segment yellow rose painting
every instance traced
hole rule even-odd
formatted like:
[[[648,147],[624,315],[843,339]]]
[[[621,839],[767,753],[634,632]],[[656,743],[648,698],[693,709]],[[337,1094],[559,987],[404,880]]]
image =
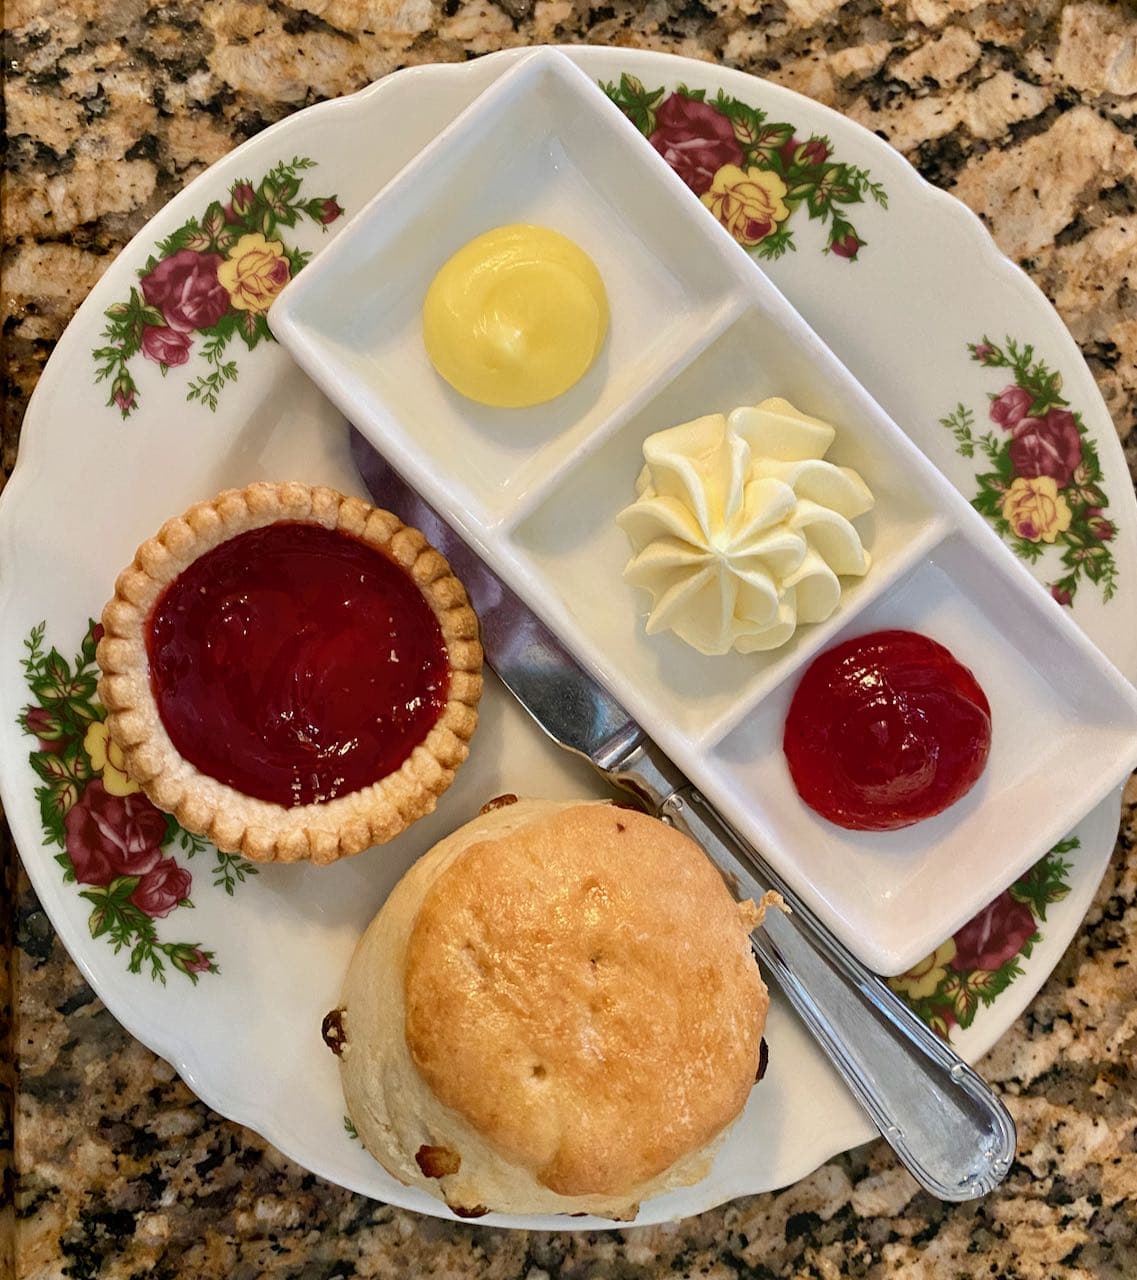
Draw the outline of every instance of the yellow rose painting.
[[[822,235],[823,253],[850,263],[857,260],[866,243],[851,220],[869,200],[884,212],[888,207],[888,191],[863,168],[837,157],[830,137],[774,115],[726,91],[646,85],[633,75],[626,73],[600,86],[686,186],[708,208],[736,240],[762,260],[775,260],[796,247],[792,223],[804,221],[803,208]]]
[[[227,258],[218,268],[218,279],[222,287],[228,292],[231,304],[235,309],[261,315],[267,311],[277,296],[289,281],[291,274],[290,264],[281,241],[267,241],[264,235],[257,233],[242,236],[229,252]]]
[[[186,917],[178,908],[192,907],[193,875],[183,861],[207,848],[206,840],[179,827],[171,816],[158,809],[127,774],[122,751],[110,740],[97,690],[99,671],[94,656],[104,628],[91,618],[78,651],[70,661],[46,640],[46,622],[39,622],[25,638],[22,663],[31,701],[22,710],[19,723],[34,743],[28,758],[34,772],[45,859],[50,851],[65,884],[74,885],[77,909],[87,912],[87,933],[92,941],[102,938],[120,958],[124,972],[144,976],[166,988],[168,973],[180,973],[194,986],[205,976],[219,973],[214,952],[201,939],[168,936]],[[240,857],[217,852],[213,885],[245,880],[250,870]]]
[[[786,183],[775,172],[754,167],[744,170],[732,164],[722,166],[715,174],[710,189],[700,197],[702,201],[737,241],[748,248],[756,246],[776,228],[777,224],[788,217],[789,210],[784,201],[787,191]]]
[[[889,987],[898,993],[914,999],[919,999],[932,995],[947,974],[947,967],[956,954],[956,941],[950,937],[933,952],[905,973],[887,980]]]
[[[1063,393],[1063,372],[1045,362],[1033,344],[1009,334],[999,341],[984,333],[980,340],[966,344],[973,362],[989,373],[982,413],[963,400],[938,421],[954,436],[956,452],[969,461],[975,485],[970,504],[990,521],[1019,557],[1032,567],[1058,605],[1073,608],[1077,593],[1088,584],[1105,604],[1114,598],[1118,583],[1118,566],[1112,545],[1119,534],[1096,444],[1081,411]]]
[[[104,787],[109,794],[120,798],[140,792],[139,784],[129,777],[125,768],[125,760],[120,747],[110,739],[106,724],[101,721],[93,721],[85,734],[83,745],[94,771],[101,774]]]
[[[247,352],[273,339],[264,315],[276,298],[312,255],[293,241],[294,230],[305,220],[325,231],[345,213],[336,196],[305,191],[306,173],[317,166],[312,159],[295,155],[291,161],[281,161],[258,180],[244,176],[213,192],[216,196],[155,245],[139,272],[138,286],[105,310],[106,328],[94,353],[96,381],[107,385],[107,406],[126,418],[139,411],[142,395],[135,376],[137,360],[159,365],[163,375],[178,367],[190,372],[184,397],[215,413],[224,389],[238,378],[240,360],[225,349],[237,338]]]
[[[1056,481],[1052,476],[1020,477],[1013,481],[1003,501],[1002,514],[1016,535],[1030,542],[1054,543],[1058,535],[1069,529],[1072,519],[1072,513],[1064,497],[1059,493]]]

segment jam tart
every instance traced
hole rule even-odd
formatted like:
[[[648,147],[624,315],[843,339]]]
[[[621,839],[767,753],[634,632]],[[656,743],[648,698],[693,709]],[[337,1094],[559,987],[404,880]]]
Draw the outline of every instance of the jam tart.
[[[103,612],[97,658],[110,738],[122,749],[128,771],[152,801],[186,828],[252,860],[328,863],[391,839],[433,809],[467,755],[482,687],[482,657],[477,618],[444,557],[394,515],[327,488],[261,482],[222,493],[169,521],[139,548]]]

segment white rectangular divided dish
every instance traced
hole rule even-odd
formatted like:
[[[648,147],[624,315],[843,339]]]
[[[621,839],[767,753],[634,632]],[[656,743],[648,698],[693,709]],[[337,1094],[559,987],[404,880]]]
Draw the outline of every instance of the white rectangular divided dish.
[[[268,317],[274,332],[331,399],[556,632],[856,954],[881,973],[900,973],[920,959],[1038,858],[1137,764],[1137,694],[1093,648],[954,489],[909,441],[612,103],[563,55],[543,49],[519,61],[377,195],[282,295]],[[761,401],[777,395],[838,428],[829,458],[859,470],[877,499],[875,510],[856,523],[874,564],[866,578],[848,581],[837,612],[772,653],[706,658],[668,634],[646,636],[644,598],[620,580],[630,547],[613,519],[632,499],[645,436],[695,417]],[[782,722],[796,680],[812,655],[838,638],[885,626],[907,626],[940,640],[976,672],[992,704],[993,748],[986,774],[971,795],[940,817],[899,832],[850,834],[821,820],[797,798],[781,755]],[[421,303],[436,272],[459,247],[495,225],[527,221],[549,226],[575,240],[596,262],[608,290],[612,326],[601,358],[579,384],[555,402],[531,409],[494,411],[465,400],[441,381],[426,357],[421,335]]]
[[[636,168],[626,168],[590,93],[582,98],[576,83],[584,75],[558,54],[573,79],[551,70],[546,56],[526,60],[486,93],[396,179],[319,260],[327,268],[274,309],[271,322],[286,346],[308,334],[321,342],[320,370],[332,370],[355,415],[383,432],[385,447],[412,452],[439,476],[480,526],[505,522],[551,478],[563,462],[610,429],[631,403],[668,379],[680,362],[691,358],[691,335],[706,343],[729,324],[738,305],[730,264],[713,255],[687,255],[685,227],[657,213],[655,186],[641,186]],[[421,315],[425,292],[438,268],[475,234],[518,221],[552,226],[583,247],[597,265],[611,299],[610,333],[598,361],[579,383],[559,399],[532,409],[502,411],[481,406],[455,392],[433,371],[422,342]],[[618,204],[604,197],[618,181],[626,184]]]

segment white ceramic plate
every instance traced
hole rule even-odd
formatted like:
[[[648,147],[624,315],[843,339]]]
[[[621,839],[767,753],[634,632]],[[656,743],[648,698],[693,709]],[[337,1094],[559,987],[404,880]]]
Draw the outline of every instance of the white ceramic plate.
[[[136,545],[169,515],[231,483],[298,477],[358,492],[341,417],[268,338],[259,307],[317,250],[429,141],[519,55],[507,53],[462,66],[418,68],[392,76],[359,95],[305,111],[256,137],[203,175],[156,217],[104,275],[58,345],[25,421],[19,464],[0,506],[0,779],[6,811],[36,891],[83,973],[120,1022],[175,1066],[200,1097],[322,1176],[397,1205],[445,1215],[439,1203],[394,1184],[344,1130],[337,1068],[318,1036],[358,934],[413,857],[498,791],[589,795],[593,778],[545,742],[496,685],[488,689],[474,753],[436,813],[394,844],[327,869],[272,866],[242,880],[243,866],[160,826],[139,800],[113,795],[121,780],[106,754],[84,635]],[[742,74],[662,55],[576,48],[570,56],[612,91],[695,185],[770,172],[802,201],[764,231],[760,208],[735,223],[769,273],[807,320],[963,494],[1010,521],[1003,530],[1040,580],[1071,600],[1072,618],[1127,675],[1136,672],[1134,506],[1121,452],[1102,402],[1073,343],[1039,292],[999,254],[975,217],[929,187],[879,139],[812,102]],[[1050,857],[896,985],[973,1060],[988,1048],[1024,1007],[1077,928],[1112,848],[1119,813],[1115,797],[1078,825],[1070,846]],[[776,1001],[769,1020],[770,1069],[706,1181],[643,1206],[642,1223],[692,1214],[740,1194],[786,1185],[873,1132],[791,1016]],[[564,1229],[596,1222],[488,1217],[486,1223]],[[995,413],[1020,425],[1016,462],[988,397],[1025,384],[999,398]],[[1017,485],[1040,460],[1056,483]],[[86,883],[66,881],[67,863]]]

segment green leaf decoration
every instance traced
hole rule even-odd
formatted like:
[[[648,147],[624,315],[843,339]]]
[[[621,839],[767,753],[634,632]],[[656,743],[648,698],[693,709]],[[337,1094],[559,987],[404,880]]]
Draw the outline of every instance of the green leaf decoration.
[[[238,883],[244,883],[247,877],[259,875],[259,869],[253,864],[241,859],[239,855],[216,851],[216,865],[214,869],[213,886],[223,888],[227,895],[232,896]]]
[[[209,251],[222,253],[233,244],[236,238],[228,224],[224,210],[219,201],[214,201],[208,207],[201,223],[201,231],[207,240]]]
[[[245,343],[248,349],[253,350],[261,341],[272,338],[265,316],[247,312],[242,312],[236,326],[236,331]]]
[[[796,251],[792,233],[788,228],[781,228],[765,237],[760,243],[755,251],[759,258],[770,260],[776,260],[782,256],[788,251]]]
[[[1067,841],[1057,846],[1013,885],[1010,892],[1015,899],[1027,905],[1038,920],[1045,922],[1047,907],[1067,897],[1070,887],[1067,879],[1072,865],[1059,855],[1076,846]]]
[[[887,208],[887,195],[882,185],[872,180],[867,171],[834,159],[830,139],[813,133],[802,142],[791,122],[767,120],[765,112],[721,90],[709,101],[707,92],[678,84],[671,94],[665,87],[648,88],[636,77],[624,72],[617,82],[599,82],[602,89],[645,136],[660,130],[659,109],[672,95],[698,107],[685,110],[696,122],[691,126],[698,138],[700,124],[710,145],[723,149],[722,120],[729,123],[738,152],[737,166],[749,175],[751,170],[769,171],[785,183],[785,194],[780,197],[786,212],[779,225],[773,225],[759,242],[746,241],[744,246],[762,260],[777,260],[795,248],[791,228],[785,225],[802,205],[811,219],[827,225],[826,251],[851,263],[866,244],[848,218],[837,218],[833,208],[852,206],[870,199],[882,208]],[[673,161],[680,176],[693,181],[683,170],[683,159]],[[694,190],[701,195],[705,190],[705,170]],[[687,142],[691,135],[687,126],[676,142]],[[682,157],[683,149],[677,145],[673,153]],[[754,199],[754,185],[749,186],[749,198]],[[779,207],[770,202],[771,214]]]
[[[986,335],[978,342],[966,344],[971,360],[985,369],[1008,370],[1013,381],[1008,385],[1005,373],[988,393],[984,411],[993,428],[977,435],[974,410],[961,402],[939,422],[952,433],[957,453],[970,460],[982,455],[984,470],[975,475],[977,490],[971,504],[986,517],[1022,560],[1043,570],[1053,597],[1064,606],[1072,605],[1083,581],[1098,589],[1103,603],[1112,600],[1117,590],[1117,568],[1111,545],[1115,530],[1107,511],[1110,502],[1104,489],[1098,450],[1080,415],[1062,394],[1062,374],[1037,356],[1032,344],[1007,336],[1000,345]],[[1009,387],[1026,393],[1030,400],[1024,415],[1038,421],[1034,432],[1049,432],[1048,441],[1059,440],[1062,454],[1075,451],[1059,475],[1034,475],[1029,452],[1016,464],[1015,435],[994,416]],[[1034,504],[1035,517],[1014,526],[1016,503]],[[1017,464],[1025,467],[1025,474],[1019,475]]]
[[[952,412],[939,420],[941,425],[951,430],[956,442],[957,450],[963,457],[970,458],[974,456],[976,444],[973,434],[974,422],[974,413],[960,401]]]
[[[753,122],[749,115],[735,114],[731,118],[732,126],[735,137],[745,150],[753,149],[757,142],[759,126]]]
[[[90,620],[75,658],[69,662],[55,647],[45,650],[46,623],[34,625],[25,640],[21,665],[32,700],[17,717],[20,728],[36,744],[27,759],[40,784],[35,790],[45,845],[61,850],[52,855],[65,883],[79,884],[75,865],[68,849],[68,813],[83,801],[88,787],[98,777],[85,744],[92,723],[105,720],[105,709],[97,702],[95,653],[102,627]],[[169,965],[196,985],[203,974],[220,972],[213,953],[194,942],[168,942],[159,937],[157,921],[132,899],[146,876],[118,875],[107,884],[81,884],[77,896],[89,904],[88,930],[92,939],[104,939],[115,953],[128,952],[128,970],[165,985]],[[183,830],[172,817],[166,814],[160,847],[163,858],[172,858],[179,850],[189,858],[211,846],[203,838]],[[103,795],[86,803],[101,806],[94,824],[89,809],[72,835],[103,823],[122,820],[125,801]],[[236,885],[257,874],[256,868],[230,855],[217,854],[227,869],[218,882],[231,896]],[[85,843],[92,836],[80,834],[75,849],[81,874],[91,874],[90,852]],[[195,905],[186,893],[175,905],[191,909]],[[128,803],[148,805],[149,801],[137,794]],[[145,892],[138,899],[144,905],[150,900]]]
[[[663,96],[663,89],[649,94],[638,78],[627,74],[622,74],[618,86],[606,85],[605,90],[610,98],[620,107],[642,133],[649,135],[655,129],[655,115],[654,108]]]
[[[888,984],[930,1028],[945,1039],[950,1039],[954,1028],[971,1026],[981,1009],[988,1007],[1023,974],[1022,961],[1029,958],[1034,948],[1042,939],[1041,929],[1036,929],[1000,967],[994,970],[960,969],[954,946],[945,944],[907,975],[888,979]],[[1037,922],[1045,922],[1047,906],[1064,898],[1069,892],[1070,861],[1063,856],[1079,847],[1079,838],[1069,837],[1057,844],[1012,886],[1010,893],[1015,900],[1026,905]],[[984,924],[988,928],[999,928],[997,912],[994,919]],[[928,990],[928,982],[935,982],[934,990]]]
[[[945,984],[944,993],[951,1003],[956,1020],[963,1029],[969,1027],[973,1021],[979,1006],[978,994],[965,978],[953,977]]]
[[[316,164],[307,157],[294,157],[277,165],[258,182],[242,179],[232,184],[226,197],[211,200],[198,217],[191,217],[157,244],[138,273],[140,279],[149,276],[165,260],[186,250],[203,256],[199,263],[200,280],[216,269],[216,255],[224,259],[243,235],[260,234],[273,243],[280,243],[294,276],[311,257],[301,246],[284,242],[282,234],[305,217],[319,225],[322,232],[344,212],[335,195],[320,196],[302,193],[304,174]],[[115,302],[105,310],[106,325],[99,345],[93,349],[95,383],[107,384],[107,404],[125,420],[138,410],[142,397],[129,365],[143,352],[142,339],[147,327],[169,327],[161,306],[148,304],[136,286],[127,300]],[[218,321],[190,334],[194,360],[205,361],[206,373],[189,373],[186,399],[215,412],[224,388],[238,377],[237,360],[220,360],[212,340],[240,334],[249,352],[262,342],[274,340],[262,315],[246,322],[244,313],[230,305]],[[165,363],[158,365],[163,377],[174,367]]]
[[[78,780],[63,757],[53,752],[34,752],[29,755],[29,763],[40,778],[55,788]]]

